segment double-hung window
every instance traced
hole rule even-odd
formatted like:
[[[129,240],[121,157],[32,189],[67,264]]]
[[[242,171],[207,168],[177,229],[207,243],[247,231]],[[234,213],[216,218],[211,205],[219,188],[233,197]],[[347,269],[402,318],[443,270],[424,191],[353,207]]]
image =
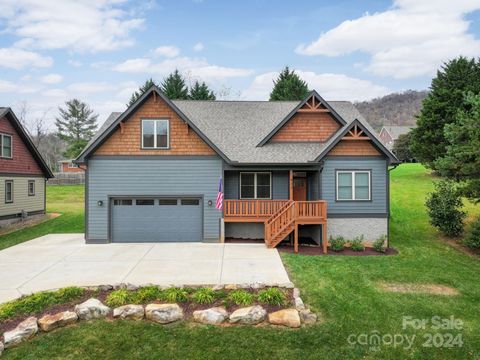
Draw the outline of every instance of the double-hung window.
[[[371,172],[364,170],[340,170],[336,172],[336,201],[367,201],[371,200]]]
[[[143,119],[142,122],[142,149],[169,149],[169,121],[166,119]]]
[[[29,180],[28,183],[28,196],[35,196],[35,180]]]
[[[271,199],[271,172],[241,172],[240,175],[240,199]]]
[[[5,158],[12,158],[12,137],[11,135],[3,134],[0,133],[0,157]]]
[[[13,180],[5,180],[5,203],[13,203],[13,193],[14,189],[13,187],[14,185]]]

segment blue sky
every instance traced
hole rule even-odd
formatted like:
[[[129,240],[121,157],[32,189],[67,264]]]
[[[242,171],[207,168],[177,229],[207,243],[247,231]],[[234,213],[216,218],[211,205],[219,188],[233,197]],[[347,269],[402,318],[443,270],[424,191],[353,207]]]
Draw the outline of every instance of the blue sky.
[[[112,111],[122,111],[131,93],[149,76],[159,81],[176,67],[185,74],[189,82],[199,79],[208,83],[218,94],[218,98],[267,100],[274,78],[286,64],[295,69],[308,83],[328,100],[364,100],[398,91],[427,88],[435,71],[442,62],[459,55],[480,57],[480,0],[322,1],[249,1],[191,0],[176,1],[80,0],[0,0],[0,106],[10,106],[16,109],[27,108],[27,116],[32,119],[46,114],[50,125],[58,112],[56,108],[69,98],[76,97],[88,102],[100,116],[100,122]]]

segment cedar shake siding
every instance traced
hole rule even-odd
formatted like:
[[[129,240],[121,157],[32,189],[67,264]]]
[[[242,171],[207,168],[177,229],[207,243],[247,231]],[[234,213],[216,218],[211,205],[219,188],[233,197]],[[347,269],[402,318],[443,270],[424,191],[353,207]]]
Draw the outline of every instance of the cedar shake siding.
[[[338,123],[330,114],[324,113],[315,113],[311,114],[305,113],[297,113],[272,137],[271,142],[324,142],[330,138],[340,127]]]
[[[179,116],[159,96],[150,96],[140,108],[132,114],[130,118],[123,123],[123,130],[119,127],[97,150],[94,155],[217,155]],[[141,148],[141,119],[169,119],[169,149],[150,149],[146,150]]]
[[[0,158],[0,174],[37,174],[42,176],[43,172],[35,159],[11,123],[7,116],[0,118],[0,132],[8,135],[12,135],[12,153],[13,157],[12,159]]]
[[[363,141],[341,140],[327,155],[334,156],[381,156],[380,152],[372,145],[371,141],[367,141],[361,140]]]

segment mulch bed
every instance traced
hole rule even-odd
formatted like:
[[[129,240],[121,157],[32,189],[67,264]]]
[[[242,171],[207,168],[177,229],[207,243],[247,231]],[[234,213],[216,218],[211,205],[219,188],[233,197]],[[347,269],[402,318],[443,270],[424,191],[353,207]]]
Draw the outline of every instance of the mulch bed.
[[[399,254],[397,250],[391,247],[387,249],[385,253],[381,253],[370,247],[366,247],[364,251],[354,251],[347,248],[341,251],[336,252],[329,249],[327,254],[324,254],[322,248],[318,246],[300,246],[298,254],[304,255],[315,256],[379,256],[394,255]],[[280,246],[277,248],[279,252],[288,253],[294,253],[293,247],[287,246]]]

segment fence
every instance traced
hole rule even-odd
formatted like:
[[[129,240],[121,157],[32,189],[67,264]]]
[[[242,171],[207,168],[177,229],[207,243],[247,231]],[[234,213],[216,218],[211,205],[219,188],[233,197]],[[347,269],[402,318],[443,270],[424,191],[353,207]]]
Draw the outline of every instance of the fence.
[[[85,184],[85,175],[82,171],[82,173],[56,173],[54,174],[54,178],[48,180],[47,184],[50,185],[74,185]]]

